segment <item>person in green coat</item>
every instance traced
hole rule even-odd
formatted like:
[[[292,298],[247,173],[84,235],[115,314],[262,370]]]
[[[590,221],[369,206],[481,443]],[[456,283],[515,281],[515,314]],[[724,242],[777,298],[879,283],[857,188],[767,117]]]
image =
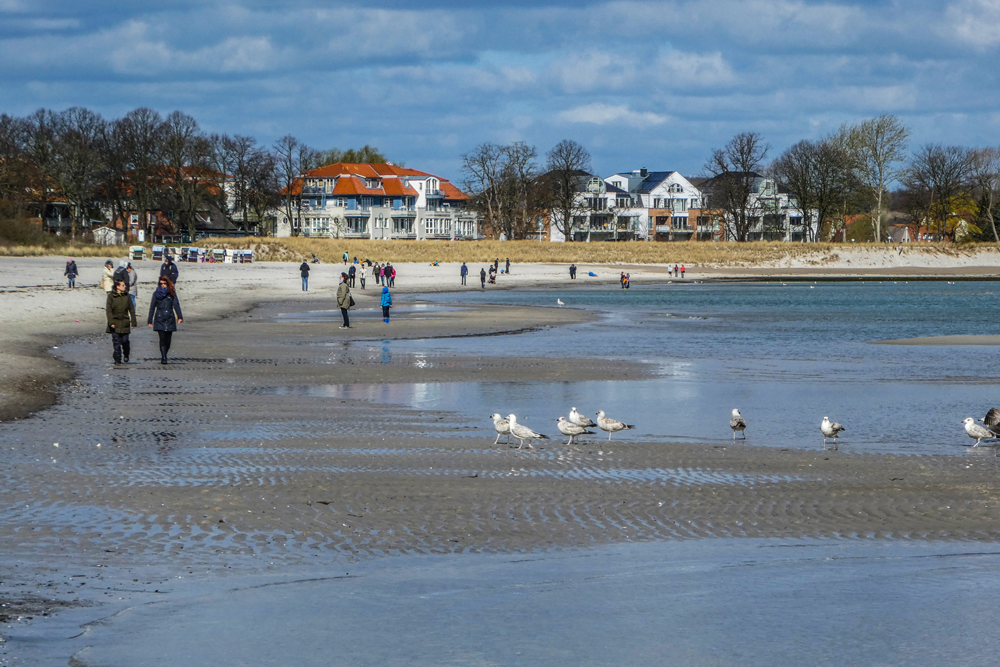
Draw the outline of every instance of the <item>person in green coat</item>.
[[[128,363],[130,355],[130,345],[129,336],[133,327],[137,326],[135,310],[128,288],[124,280],[117,280],[114,285],[114,289],[108,293],[106,304],[107,327],[106,332],[112,335],[114,364]]]
[[[337,291],[337,302],[343,317],[343,324],[340,328],[345,329],[350,328],[350,324],[348,311],[352,304],[352,299],[348,283],[348,274],[342,271],[339,285]]]

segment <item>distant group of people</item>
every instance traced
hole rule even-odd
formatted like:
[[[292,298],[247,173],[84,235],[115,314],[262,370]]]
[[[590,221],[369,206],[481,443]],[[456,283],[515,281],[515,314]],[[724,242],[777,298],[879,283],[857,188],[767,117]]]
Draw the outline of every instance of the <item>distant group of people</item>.
[[[386,287],[394,287],[396,275],[396,270],[389,261],[382,264],[366,259],[359,261],[356,256],[351,261],[345,251],[344,256],[345,266],[350,262],[348,270],[342,273],[346,276],[346,283],[349,288],[356,287],[359,280],[361,289],[366,289],[366,282],[369,276],[373,278],[376,285],[382,285]],[[311,268],[306,260],[299,267],[302,284],[302,291],[308,291],[309,272]]]
[[[630,289],[630,274],[628,273],[622,272],[620,276],[620,284],[622,289]]]
[[[509,258],[506,258],[504,270],[499,270],[500,261],[497,257],[494,262],[489,265],[488,272],[486,267],[481,268],[480,273],[481,286],[484,290],[488,280],[489,284],[495,284],[498,272],[510,275],[511,269],[511,262]],[[467,278],[469,270],[465,262],[463,262],[460,271],[461,286],[467,285]]]
[[[121,260],[116,268],[110,259],[105,262],[100,283],[107,295],[105,308],[107,322],[106,333],[112,335],[113,359],[115,365],[129,362],[131,353],[130,334],[137,325],[136,310],[138,291],[138,275],[129,260]],[[175,285],[179,276],[179,271],[169,254],[160,268],[158,285],[151,298],[147,321],[148,326],[158,333],[161,364],[168,364],[167,356],[171,346],[172,336],[183,319]],[[64,274],[69,280],[69,288],[75,288],[75,280],[79,273],[75,261],[69,257]]]
[[[684,265],[679,266],[675,264],[672,268],[668,266],[668,276],[684,278],[684,276],[686,269]]]

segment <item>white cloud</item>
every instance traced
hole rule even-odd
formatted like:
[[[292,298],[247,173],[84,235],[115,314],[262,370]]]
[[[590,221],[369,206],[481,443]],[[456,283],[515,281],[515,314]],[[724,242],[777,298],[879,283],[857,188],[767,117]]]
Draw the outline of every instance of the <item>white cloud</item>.
[[[586,53],[574,54],[556,61],[551,66],[554,76],[565,92],[578,93],[601,89],[608,90],[619,89],[635,78],[635,63],[633,58],[604,51],[590,51]]]
[[[964,44],[971,45],[976,48],[983,49],[994,47],[1000,44],[1000,0],[962,0],[946,9],[947,27],[953,38]]]
[[[614,105],[603,103],[593,103],[560,112],[557,117],[559,121],[574,123],[586,123],[599,125],[620,124],[641,128],[659,125],[666,123],[669,117],[650,112],[637,112],[632,110],[626,105]]]
[[[674,51],[660,56],[655,65],[658,79],[665,84],[691,88],[713,87],[730,85],[737,79],[720,52],[702,54]]]

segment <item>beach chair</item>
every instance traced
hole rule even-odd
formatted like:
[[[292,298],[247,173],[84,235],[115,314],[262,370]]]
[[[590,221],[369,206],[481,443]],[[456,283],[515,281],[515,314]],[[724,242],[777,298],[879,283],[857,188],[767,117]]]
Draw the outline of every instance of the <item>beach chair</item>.
[[[145,247],[140,245],[141,246],[131,246],[129,252],[129,258],[134,261],[139,260],[143,260],[144,258]]]
[[[161,245],[154,245],[152,248],[152,260],[157,261],[163,261],[164,255],[165,247]]]

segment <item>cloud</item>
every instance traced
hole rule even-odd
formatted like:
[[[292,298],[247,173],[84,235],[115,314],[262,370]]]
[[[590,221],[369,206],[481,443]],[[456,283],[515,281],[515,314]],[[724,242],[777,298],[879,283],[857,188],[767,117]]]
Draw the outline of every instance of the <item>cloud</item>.
[[[946,11],[946,16],[948,29],[958,42],[971,45],[979,49],[987,49],[1000,45],[1000,0],[964,0],[948,7]]]
[[[563,111],[557,115],[560,120],[571,123],[586,123],[598,125],[619,124],[642,128],[659,125],[667,122],[668,117],[650,112],[640,112],[632,111],[627,105],[614,105],[598,102]]]
[[[658,81],[671,86],[679,86],[687,89],[726,86],[733,84],[738,79],[719,51],[703,54],[674,51],[659,57],[654,68]]]

